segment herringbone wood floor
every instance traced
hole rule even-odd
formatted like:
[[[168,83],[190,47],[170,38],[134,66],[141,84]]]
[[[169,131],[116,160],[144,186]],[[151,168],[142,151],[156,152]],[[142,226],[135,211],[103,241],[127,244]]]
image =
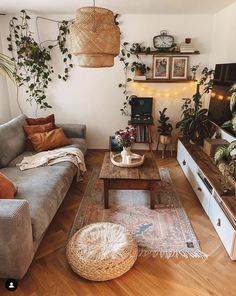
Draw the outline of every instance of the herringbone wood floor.
[[[6,292],[4,288],[4,281],[0,279],[0,295],[50,296],[85,296],[89,295],[104,296],[124,296],[128,295],[143,296],[197,296],[218,295],[236,296],[236,262],[231,261],[228,256],[209,220],[183,174],[176,160],[172,158],[162,160],[158,155],[157,160],[158,165],[171,167],[171,175],[185,209],[190,219],[204,252],[210,255],[208,259],[191,259],[187,260],[182,258],[166,260],[158,258],[146,257],[139,257],[133,268],[127,273],[121,277],[107,282],[91,282],[81,278],[72,272],[66,261],[64,246],[86,186],[93,168],[101,166],[104,152],[98,151],[89,151],[86,157],[88,171],[83,182],[78,184],[74,182],[54,219],[51,224],[37,252],[36,256],[25,277],[19,283],[19,288],[14,293]]]

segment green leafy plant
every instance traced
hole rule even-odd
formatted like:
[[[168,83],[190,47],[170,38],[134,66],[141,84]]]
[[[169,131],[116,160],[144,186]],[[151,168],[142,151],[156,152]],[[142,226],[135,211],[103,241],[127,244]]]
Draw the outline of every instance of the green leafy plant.
[[[229,184],[234,186],[236,175],[236,162],[234,154],[232,157],[231,153],[235,148],[236,150],[236,141],[232,141],[228,146],[224,145],[218,146],[215,152],[214,157],[214,162],[218,167],[219,171],[223,174],[224,178],[224,181]]]
[[[159,111],[160,117],[159,121],[158,119],[159,124],[158,127],[158,131],[160,134],[161,135],[166,136],[170,136],[172,132],[173,128],[172,124],[168,122],[170,118],[166,116],[165,111],[166,113],[167,108],[165,108],[161,111]]]
[[[232,119],[226,122],[222,125],[222,128],[230,128],[236,135],[236,83],[231,87],[230,91],[231,95],[230,102],[230,110],[232,114]]]
[[[201,144],[204,138],[209,137],[212,131],[212,126],[209,120],[207,114],[209,109],[202,109],[202,95],[209,92],[212,88],[213,82],[213,78],[214,70],[208,70],[208,68],[204,68],[202,72],[202,77],[199,84],[198,83],[196,92],[191,99],[189,98],[183,98],[184,102],[181,108],[182,110],[182,116],[181,114],[182,119],[176,124],[176,128],[179,128],[182,134],[189,140],[193,142]],[[201,85],[205,88],[201,94],[199,90]]]
[[[10,58],[6,55],[2,53],[0,53],[0,71],[2,75],[4,75],[8,77],[12,80],[13,80],[13,63]]]
[[[70,61],[72,57],[69,53],[66,47],[66,36],[69,32],[68,26],[70,22],[66,21],[58,22],[59,32],[58,36],[56,40],[56,44],[47,46],[42,46],[46,41],[39,43],[35,40],[34,33],[30,30],[29,23],[30,17],[25,10],[22,10],[19,18],[15,17],[12,18],[9,23],[10,33],[7,39],[9,43],[8,46],[8,50],[12,53],[13,71],[13,77],[18,87],[24,86],[28,95],[27,99],[31,104],[33,101],[42,109],[52,108],[47,101],[46,94],[46,90],[49,84],[52,80],[52,74],[54,73],[54,69],[52,65],[51,51],[55,46],[59,46],[65,65],[64,74],[57,76],[65,81],[69,78],[69,69],[73,67],[73,65]]]
[[[150,52],[150,47],[145,47],[140,44],[142,43],[133,43],[131,46],[129,42],[124,42],[122,45],[121,51],[119,56],[119,60],[123,63],[124,67],[123,68],[125,76],[125,78],[124,83],[119,83],[118,87],[123,88],[123,93],[125,97],[125,102],[123,103],[123,107],[120,109],[122,113],[122,115],[129,115],[129,111],[128,108],[129,104],[128,83],[132,81],[132,78],[128,75],[131,73],[135,71],[135,69],[139,69],[143,75],[151,69],[143,63],[139,54],[141,52],[147,53]]]
[[[134,71],[139,70],[141,74],[141,75],[145,75],[146,73],[150,71],[150,67],[147,66],[141,62],[137,62],[136,61],[132,62],[130,70],[133,72],[136,72]]]

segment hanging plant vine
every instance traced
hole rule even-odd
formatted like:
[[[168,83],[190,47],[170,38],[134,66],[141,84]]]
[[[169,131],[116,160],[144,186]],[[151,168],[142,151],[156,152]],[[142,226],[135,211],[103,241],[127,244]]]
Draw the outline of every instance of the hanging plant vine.
[[[129,98],[128,85],[132,80],[131,76],[130,78],[129,76],[130,72],[134,73],[137,69],[141,71],[142,75],[146,73],[151,69],[143,63],[139,54],[140,52],[148,54],[150,51],[150,47],[145,47],[140,44],[142,43],[133,43],[131,46],[129,42],[124,42],[122,45],[121,51],[119,56],[119,60],[124,64],[123,71],[124,69],[124,77],[125,75],[124,83],[120,83],[118,86],[123,89],[123,93],[125,97],[125,100],[121,109],[120,110],[122,114],[128,116],[129,114]],[[136,60],[130,61],[130,58],[135,59]]]
[[[9,27],[10,33],[7,39],[9,43],[8,45],[8,49],[12,54],[12,59],[14,66],[13,76],[18,87],[25,86],[28,96],[27,100],[31,103],[35,101],[37,107],[40,106],[40,109],[47,109],[53,107],[47,103],[46,92],[49,84],[52,80],[52,75],[54,72],[54,68],[51,64],[52,60],[51,55],[51,50],[58,45],[62,55],[65,66],[63,75],[58,74],[58,78],[63,79],[65,82],[69,77],[69,70],[74,67],[71,61],[72,57],[66,46],[66,38],[69,32],[69,21],[56,21],[58,24],[59,33],[55,45],[43,46],[43,43],[47,42],[47,40],[41,43],[36,41],[34,37],[34,33],[30,31],[29,24],[30,17],[25,10],[22,10],[19,18],[14,17],[10,20]]]

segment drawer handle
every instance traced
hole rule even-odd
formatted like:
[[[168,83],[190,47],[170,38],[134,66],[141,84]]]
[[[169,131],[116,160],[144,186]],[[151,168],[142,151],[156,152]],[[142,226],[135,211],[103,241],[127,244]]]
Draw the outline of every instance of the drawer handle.
[[[198,186],[198,191],[202,192],[201,191],[203,190],[199,187]]]
[[[221,227],[219,226],[221,226],[221,221],[219,217],[217,221],[217,226]]]
[[[186,164],[186,161],[184,159],[182,163],[185,167]]]

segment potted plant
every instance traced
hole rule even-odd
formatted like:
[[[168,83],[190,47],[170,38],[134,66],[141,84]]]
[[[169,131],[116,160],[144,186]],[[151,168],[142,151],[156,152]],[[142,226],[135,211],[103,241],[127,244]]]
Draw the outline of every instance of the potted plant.
[[[222,128],[230,128],[236,135],[236,84],[235,84],[231,87],[230,91],[231,95],[230,102],[230,110],[232,114],[232,119],[226,122],[222,125]]]
[[[167,109],[168,108],[165,108],[161,111],[159,111],[160,117],[159,121],[158,119],[159,124],[158,127],[159,137],[160,143],[166,145],[171,143],[171,136],[173,128],[172,124],[167,121],[169,121],[169,117],[167,117],[165,113]]]
[[[150,72],[150,68],[141,62],[133,62],[131,65],[131,71],[135,73],[135,76],[140,76],[145,75],[149,70]]]
[[[202,107],[202,95],[209,92],[211,90],[213,82],[213,76],[214,70],[208,70],[208,68],[204,68],[202,72],[203,76],[197,86],[196,92],[191,99],[189,98],[183,98],[184,102],[182,106],[182,119],[176,124],[176,128],[180,128],[181,133],[190,141],[190,143],[202,144],[204,138],[210,137],[213,127],[209,120],[207,115],[208,109]],[[200,87],[202,84],[204,87],[204,91],[200,94]]]
[[[223,174],[225,182],[232,188],[236,189],[235,184],[236,186],[236,157],[234,154],[232,157],[231,153],[236,147],[236,141],[232,141],[228,146],[224,145],[219,146],[216,150],[214,156],[214,162],[218,167],[219,171]]]

